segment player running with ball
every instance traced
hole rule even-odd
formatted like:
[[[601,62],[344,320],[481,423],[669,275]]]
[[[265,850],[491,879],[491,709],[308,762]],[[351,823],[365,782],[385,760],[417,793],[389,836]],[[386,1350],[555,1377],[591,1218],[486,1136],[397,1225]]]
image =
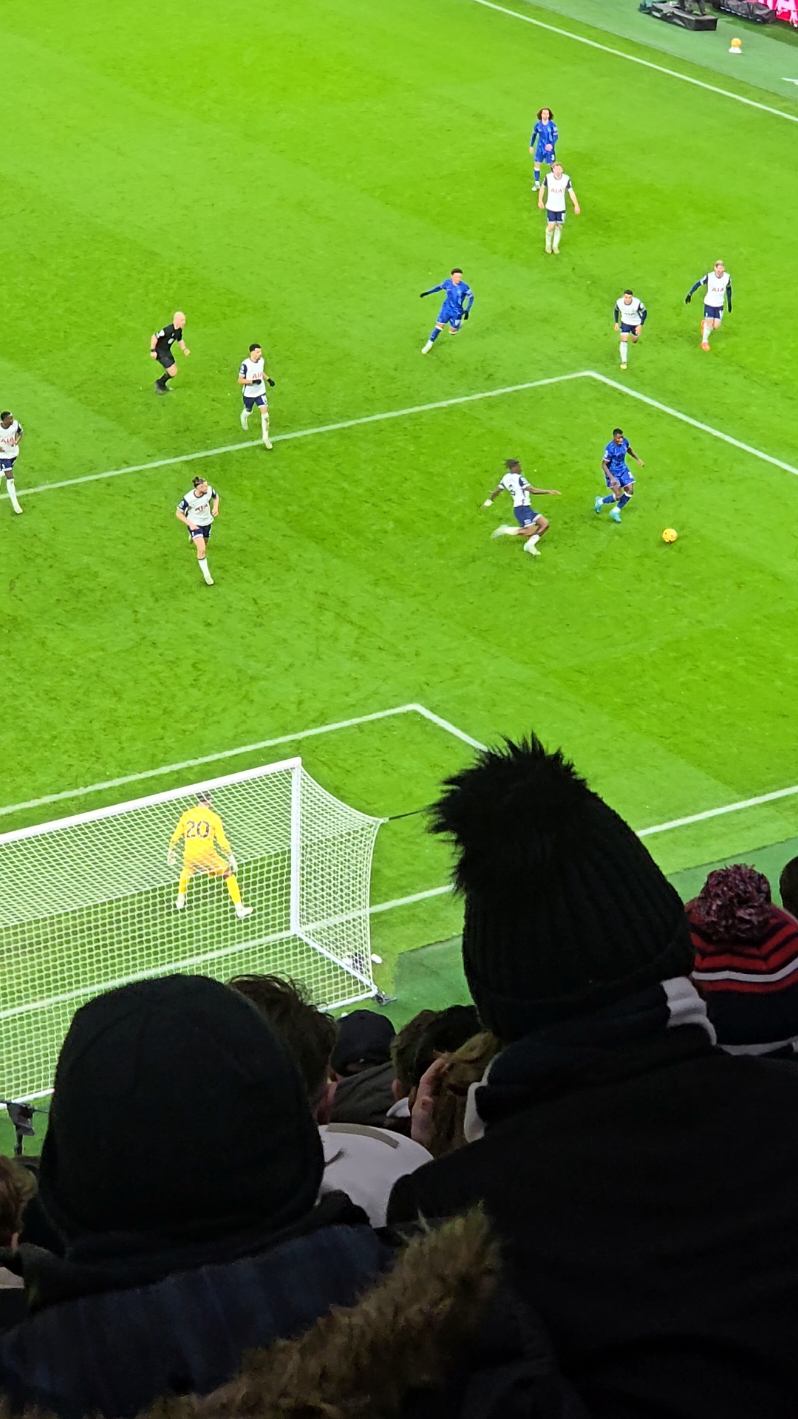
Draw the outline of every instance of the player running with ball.
[[[461,268],[454,268],[443,282],[421,293],[421,299],[440,290],[445,293],[436,324],[421,352],[423,354],[429,353],[444,327],[448,324],[450,333],[454,335],[458,333],[464,320],[468,320],[474,300],[473,291],[463,279],[463,274]]]
[[[502,536],[522,536],[525,540],[524,551],[536,556],[540,555],[538,543],[549,527],[549,521],[531,507],[531,497],[543,495],[561,496],[558,491],[537,488],[530,484],[523,475],[518,459],[509,459],[504,462],[507,472],[482,506],[488,509],[503,490],[509,493],[513,503],[513,511],[518,527],[500,525],[491,535],[493,539]]]
[[[626,462],[627,455],[632,457],[640,466],[644,466],[620,428],[615,428],[612,439],[605,448],[601,466],[609,493],[604,496],[597,496],[594,505],[595,513],[599,514],[604,505],[611,505],[609,516],[616,524],[621,522],[620,510],[627,505],[634,493],[635,479]]]
[[[710,349],[710,334],[712,330],[720,328],[724,311],[724,301],[728,306],[728,312],[732,312],[732,286],[730,273],[726,272],[723,261],[716,261],[713,270],[695,282],[685,297],[685,304],[689,305],[693,295],[703,286],[707,288],[704,297],[703,317],[701,324],[701,348],[707,353]]]
[[[263,442],[267,449],[272,449],[272,444],[269,438],[269,415],[266,384],[274,388],[275,381],[265,373],[262,346],[253,343],[249,348],[249,356],[242,361],[239,370],[238,383],[242,387],[243,407],[240,418],[242,428],[247,431],[249,416],[255,406],[259,407]]]

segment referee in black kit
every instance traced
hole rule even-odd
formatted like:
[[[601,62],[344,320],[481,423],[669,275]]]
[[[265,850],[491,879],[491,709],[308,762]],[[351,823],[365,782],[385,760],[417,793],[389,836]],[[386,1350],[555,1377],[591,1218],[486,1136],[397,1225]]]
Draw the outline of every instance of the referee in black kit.
[[[159,362],[163,368],[163,373],[154,383],[155,392],[162,395],[168,392],[167,381],[177,375],[177,367],[172,352],[172,345],[177,341],[185,357],[190,353],[181,335],[186,323],[186,315],[179,311],[174,314],[173,322],[164,326],[160,331],[152,335],[150,351],[151,357]]]

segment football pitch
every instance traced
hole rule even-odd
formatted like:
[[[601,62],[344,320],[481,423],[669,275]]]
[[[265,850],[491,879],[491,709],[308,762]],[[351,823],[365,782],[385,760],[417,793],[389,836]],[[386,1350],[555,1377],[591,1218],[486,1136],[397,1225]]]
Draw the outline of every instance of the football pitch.
[[[795,252],[798,103],[513,0],[502,8],[466,0],[277,0],[246,15],[216,0],[142,1],[110,17],[85,0],[55,0],[45,12],[5,9],[3,42],[14,81],[0,94],[6,198],[0,241],[5,281],[0,400],[26,428],[17,477],[24,516],[0,499],[0,615],[5,713],[0,832],[195,781],[202,761],[221,774],[298,753],[323,786],[363,812],[384,817],[371,878],[379,984],[390,990],[399,953],[457,932],[445,846],[425,835],[423,809],[477,745],[534,729],[549,746],[561,745],[600,792],[641,831],[669,874],[795,838],[798,796],[767,797],[798,782],[798,486]],[[527,148],[536,109],[551,106],[583,215],[568,215],[559,256],[546,257]],[[511,506],[481,507],[513,455],[533,482],[563,495],[539,502],[552,524],[538,560],[523,555],[519,539],[489,539]],[[620,527],[593,513],[602,449],[618,424],[646,463]],[[173,509],[198,472],[222,497],[209,557],[217,585],[205,587]],[[271,376],[272,452],[240,431],[237,367],[253,341],[263,343]],[[459,264],[477,296],[471,320],[421,357],[438,301],[417,297]],[[734,277],[734,309],[704,355],[699,346],[700,296],[685,308],[684,293],[721,256]],[[181,308],[191,352],[166,399],[153,396],[149,338]],[[615,299],[627,285],[646,301],[650,318],[623,374],[611,322]],[[755,798],[767,800],[717,816],[698,816]]]

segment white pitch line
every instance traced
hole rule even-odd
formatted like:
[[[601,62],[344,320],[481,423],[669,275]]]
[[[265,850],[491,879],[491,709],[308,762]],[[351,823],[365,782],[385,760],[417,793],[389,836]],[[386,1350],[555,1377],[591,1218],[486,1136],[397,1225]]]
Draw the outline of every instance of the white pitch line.
[[[707,424],[681,412],[653,398],[628,387],[613,379],[594,371],[586,371],[585,374],[619,391],[624,394],[683,422],[761,460],[788,472],[798,477],[798,469],[788,463],[751,446]]]
[[[411,707],[428,720],[464,742],[470,746],[479,750],[483,751],[488,747],[458,728],[450,722],[433,713],[420,704],[415,704]]]
[[[797,123],[798,115],[794,115],[677,71],[551,24],[536,19],[488,0],[474,0],[477,4],[542,29],[655,71],[775,116]]]
[[[130,784],[278,746],[394,716],[416,711],[430,718],[431,714],[416,704],[408,704],[249,744],[231,749],[131,774],[86,786],[63,791],[12,805],[0,806],[0,816],[6,816],[17,812],[124,786]],[[449,731],[463,737],[453,727]]]
[[[500,388],[369,415],[272,436],[272,443],[285,442],[455,406],[498,397],[508,394],[582,378],[589,372],[578,372],[526,382]],[[29,496],[140,472],[216,456],[257,446],[262,440],[250,440],[243,442],[120,468],[17,490],[19,496]],[[7,499],[8,493],[2,493],[0,500]]]
[[[453,889],[452,884],[447,885],[423,891],[401,898],[370,906],[368,915],[373,915],[450,893]]]

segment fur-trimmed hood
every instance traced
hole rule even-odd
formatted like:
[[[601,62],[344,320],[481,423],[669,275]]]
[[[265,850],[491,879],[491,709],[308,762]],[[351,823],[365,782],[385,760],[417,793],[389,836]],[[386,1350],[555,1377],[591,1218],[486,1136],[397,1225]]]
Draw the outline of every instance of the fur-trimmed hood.
[[[474,1211],[409,1241],[393,1268],[353,1306],[335,1308],[301,1336],[249,1354],[235,1380],[206,1397],[170,1397],[157,1402],[141,1419],[387,1419],[460,1416],[467,1411],[469,1419],[587,1419],[577,1399],[565,1396],[544,1328],[502,1284],[499,1246],[483,1213]]]

